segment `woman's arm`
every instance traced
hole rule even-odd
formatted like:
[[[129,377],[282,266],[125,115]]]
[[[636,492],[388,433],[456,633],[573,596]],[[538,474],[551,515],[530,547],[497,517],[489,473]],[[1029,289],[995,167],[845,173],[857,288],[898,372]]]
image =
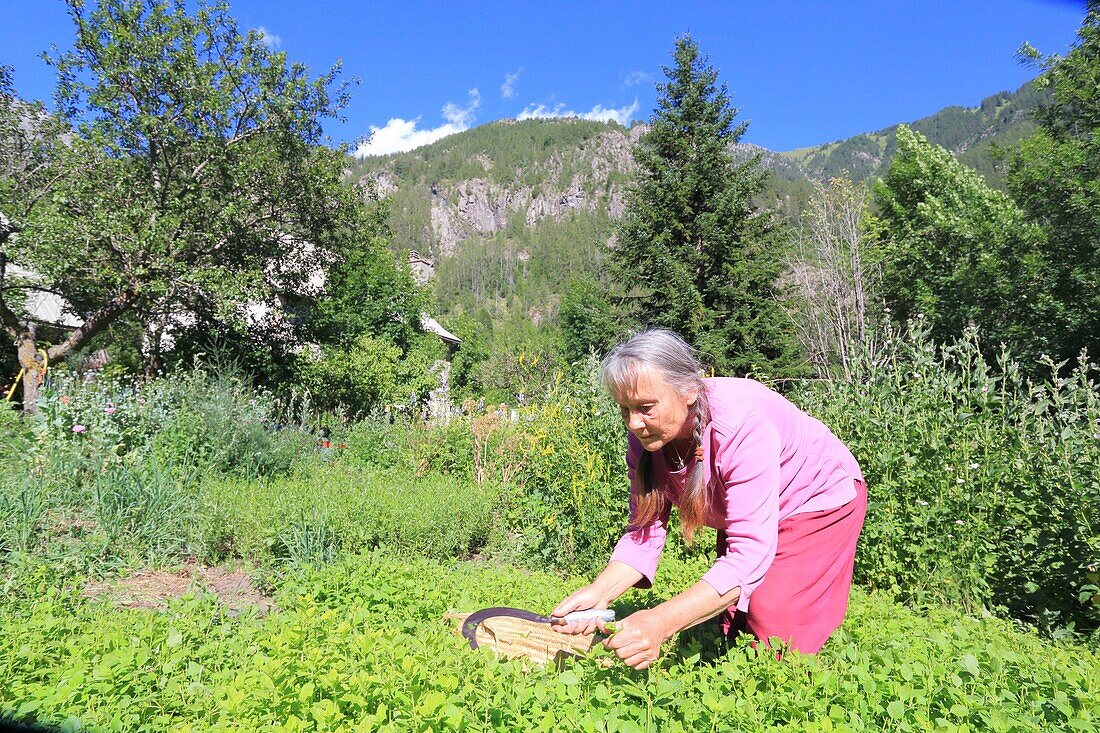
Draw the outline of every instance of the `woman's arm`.
[[[560,602],[551,612],[551,616],[561,617],[572,611],[607,608],[611,603],[643,578],[643,574],[623,562],[611,561],[599,575],[588,585],[579,589]],[[556,626],[554,628],[562,633],[581,634],[590,633],[597,629],[595,620],[587,622]]]
[[[715,616],[725,609],[737,604],[740,596],[740,586],[721,596],[707,581],[701,580],[687,590],[651,609],[639,611],[624,619],[616,625],[616,632],[604,643],[626,664],[637,669],[645,669],[658,657],[662,643],[676,633]]]

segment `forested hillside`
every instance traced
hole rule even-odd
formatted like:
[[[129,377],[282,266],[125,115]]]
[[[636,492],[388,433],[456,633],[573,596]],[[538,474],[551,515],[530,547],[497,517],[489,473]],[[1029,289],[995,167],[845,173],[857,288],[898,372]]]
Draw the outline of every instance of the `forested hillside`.
[[[517,312],[535,320],[554,315],[568,284],[580,274],[596,275],[604,246],[613,236],[613,223],[622,215],[624,193],[635,167],[630,148],[648,128],[641,123],[628,130],[616,124],[570,119],[499,121],[459,133],[410,152],[355,160],[348,175],[387,200],[396,249],[416,252],[431,263],[421,271],[431,279],[441,312],[486,312],[496,319]],[[883,176],[897,150],[896,126],[827,144],[781,153],[739,142],[731,148],[734,158],[742,163],[758,155],[769,176],[754,200],[761,209],[775,211],[787,222],[796,222],[811,198],[814,182],[841,176],[860,182]],[[1013,93],[1001,92],[984,99],[978,107],[951,107],[911,123],[911,128],[954,153],[958,160],[982,174],[993,187],[1004,187],[998,149],[1013,146],[1034,130],[1031,114],[1050,94],[1030,83]]]
[[[436,293],[445,310],[487,309],[499,316],[512,304],[520,304],[525,311],[562,293],[571,277],[594,266],[611,231],[610,221],[622,214],[624,188],[634,166],[629,147],[644,128],[638,125],[631,131],[614,124],[576,120],[530,120],[519,122],[501,121],[463,132],[410,152],[359,161],[352,167],[352,176],[387,200],[396,247],[416,252],[431,261]]]
[[[1004,173],[998,150],[1017,144],[1035,130],[1034,111],[1050,99],[1049,89],[1043,90],[1033,80],[1013,93],[1002,91],[985,98],[977,107],[952,106],[908,124],[910,128],[925,136],[933,143],[949,150],[962,162],[981,173],[991,185],[1003,189]],[[858,182],[877,178],[883,175],[890,164],[897,149],[897,124],[884,129],[821,145],[784,152],[784,156],[800,164],[806,175],[821,180],[843,176]]]

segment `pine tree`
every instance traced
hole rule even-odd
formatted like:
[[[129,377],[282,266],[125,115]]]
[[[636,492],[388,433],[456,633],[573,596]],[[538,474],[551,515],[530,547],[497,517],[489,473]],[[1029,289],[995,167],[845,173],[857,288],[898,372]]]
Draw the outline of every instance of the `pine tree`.
[[[766,174],[756,156],[741,164],[734,161],[730,149],[746,131],[747,123],[734,124],[736,115],[725,83],[719,86],[717,71],[709,67],[689,35],[676,40],[673,68],[663,68],[669,82],[659,85],[658,106],[633,154],[640,169],[609,261],[620,286],[640,296],[633,299],[637,318],[645,324],[675,329],[696,345],[711,364],[724,373],[766,372],[772,374],[791,372],[795,350],[790,323],[779,305],[777,281],[783,267],[783,254],[772,215],[757,211],[751,199],[763,189]]]

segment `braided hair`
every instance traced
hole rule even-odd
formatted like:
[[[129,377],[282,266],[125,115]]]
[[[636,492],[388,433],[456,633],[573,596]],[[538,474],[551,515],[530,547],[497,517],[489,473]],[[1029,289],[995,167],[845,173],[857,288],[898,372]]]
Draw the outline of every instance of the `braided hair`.
[[[699,459],[704,431],[712,418],[702,376],[702,366],[696,357],[694,349],[679,335],[670,330],[654,328],[637,334],[612,349],[601,364],[601,381],[611,394],[617,396],[634,389],[642,376],[656,373],[678,395],[686,400],[694,396],[695,402],[689,409],[689,417],[693,422],[691,454],[697,457],[688,475],[679,508],[681,529],[686,541],[690,543],[697,527],[703,523],[707,506],[707,489],[704,478],[703,460]],[[660,518],[668,510],[669,500],[656,483],[652,452],[643,449],[635,469],[639,489],[629,529],[634,532]]]

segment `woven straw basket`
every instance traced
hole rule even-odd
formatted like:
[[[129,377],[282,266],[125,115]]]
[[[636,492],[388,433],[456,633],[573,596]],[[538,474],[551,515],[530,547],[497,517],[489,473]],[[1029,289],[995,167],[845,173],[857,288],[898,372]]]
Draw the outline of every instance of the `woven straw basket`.
[[[475,635],[478,646],[490,648],[496,655],[508,658],[525,657],[541,665],[552,661],[559,662],[565,657],[586,655],[595,643],[595,634],[573,635],[559,633],[551,629],[548,624],[535,622],[507,616],[494,616],[481,623],[477,628]],[[449,613],[444,616],[445,621],[454,621],[456,630],[461,633],[462,625],[470,613]]]

